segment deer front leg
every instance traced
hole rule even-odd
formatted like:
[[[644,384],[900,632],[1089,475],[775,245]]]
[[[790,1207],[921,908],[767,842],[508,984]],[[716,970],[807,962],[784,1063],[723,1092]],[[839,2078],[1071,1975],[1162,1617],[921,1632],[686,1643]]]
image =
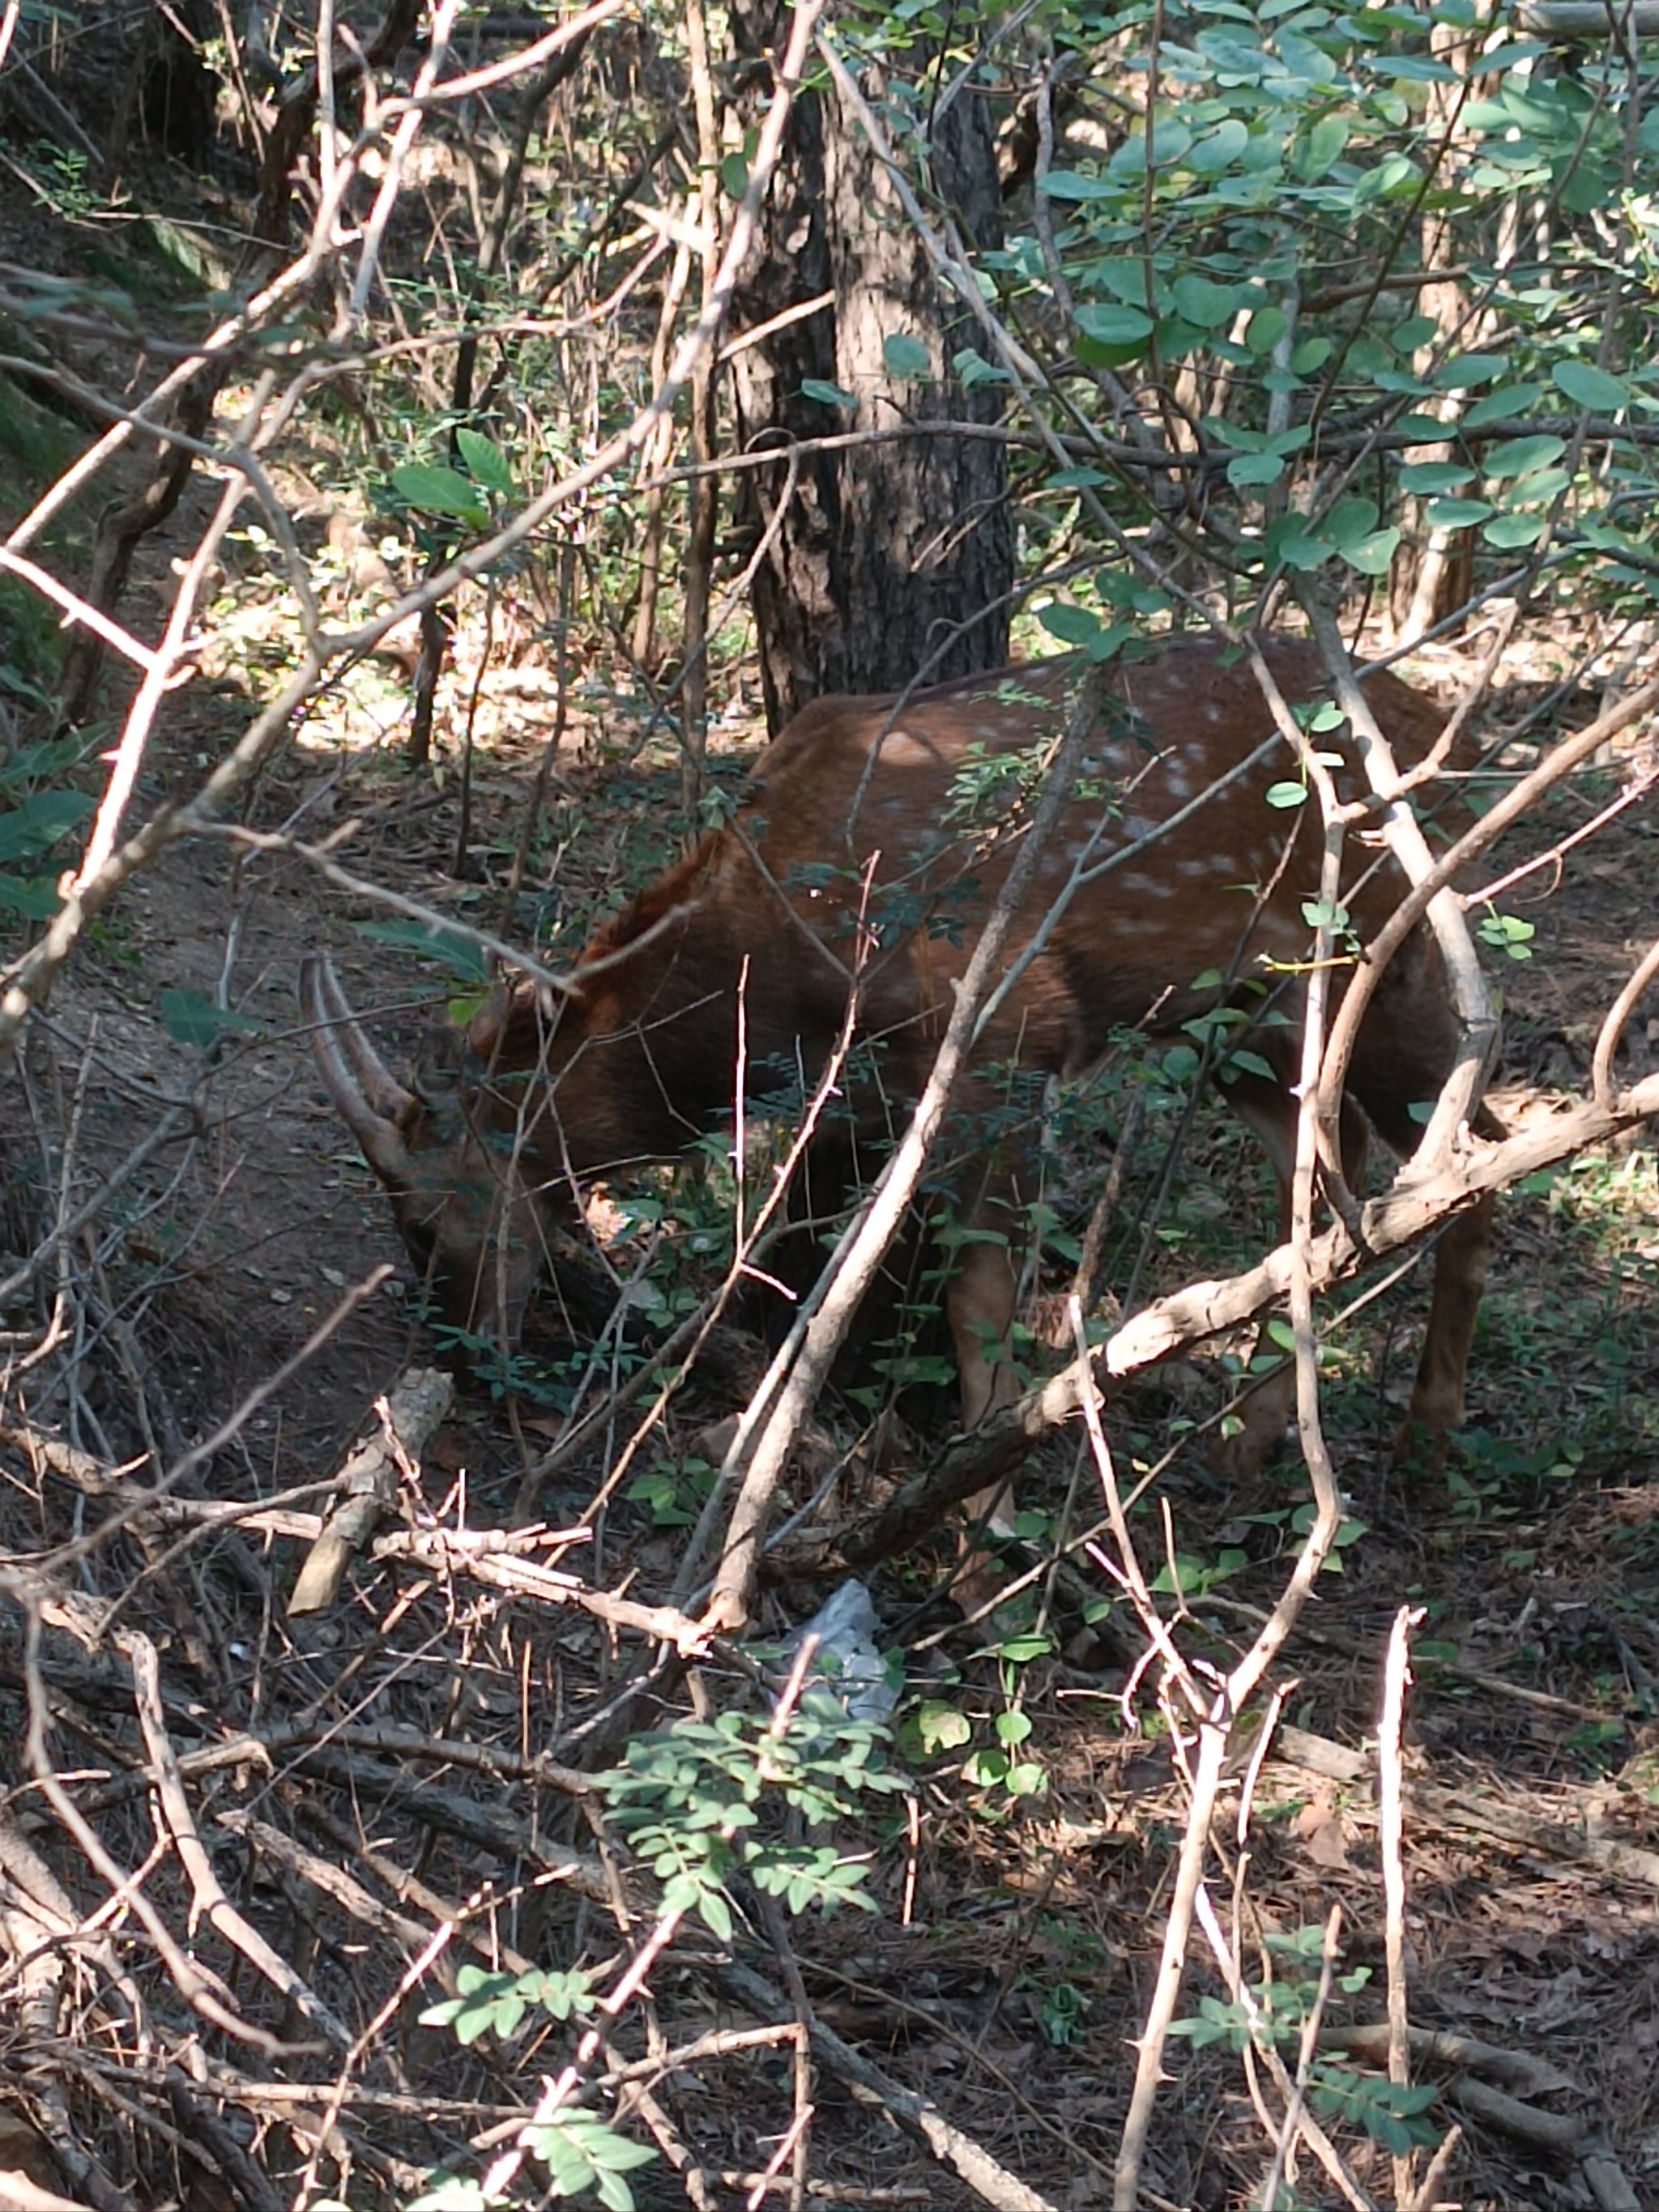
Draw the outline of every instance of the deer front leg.
[[[1394,1455],[1396,1464],[1416,1461],[1437,1469],[1445,1465],[1449,1435],[1464,1424],[1466,1372],[1487,1274],[1493,1236],[1495,1198],[1490,1192],[1450,1220],[1437,1247],[1430,1314],[1407,1418],[1396,1437]]]
[[[971,1430],[1018,1395],[1018,1383],[1008,1356],[1018,1281],[1012,1255],[1004,1243],[972,1241],[965,1246],[960,1267],[946,1291],[946,1312],[958,1366],[964,1431]],[[996,1595],[999,1581],[994,1562],[973,1532],[1008,1527],[1013,1509],[1012,1481],[1010,1478],[964,1500],[962,1555],[951,1587],[964,1611],[973,1612]]]

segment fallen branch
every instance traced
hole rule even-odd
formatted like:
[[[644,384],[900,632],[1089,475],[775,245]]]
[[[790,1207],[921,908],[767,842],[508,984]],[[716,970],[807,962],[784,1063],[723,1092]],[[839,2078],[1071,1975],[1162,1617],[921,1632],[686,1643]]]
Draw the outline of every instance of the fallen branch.
[[[1499,1841],[1515,1844],[1563,1863],[1592,1867],[1601,1872],[1649,1887],[1659,1888],[1659,1853],[1611,1838],[1586,1834],[1561,1822],[1547,1820],[1493,1802],[1482,1796],[1421,1782],[1408,1784],[1408,1808],[1420,1825],[1463,1828]],[[1371,1757],[1292,1727],[1279,1729],[1270,1756],[1350,1786],[1368,1784],[1375,1777]]]
[[[138,1714],[154,1775],[160,1814],[189,1881],[196,1912],[339,2051],[349,2051],[355,2043],[351,2031],[230,1901],[218,1879],[195,1822],[165,1723],[161,1699],[159,1656],[149,1638],[128,1631],[122,1644],[131,1668]]]
[[[872,2101],[921,2142],[984,2201],[1001,2212],[1058,2212],[1054,2204],[995,2160],[983,2148],[949,2121],[932,2100],[902,2087],[829,2028],[809,2007],[807,2022],[813,2056],[860,2096]],[[761,1975],[734,1961],[720,1969],[722,1984],[744,2005],[775,2023],[793,2022],[794,2008],[782,1993]]]
[[[434,1369],[406,1370],[388,1396],[375,1401],[377,1428],[361,1438],[340,1470],[337,1480],[343,1494],[339,1503],[325,1518],[297,1577],[287,1607],[289,1618],[325,1611],[337,1601],[348,1567],[396,1503],[400,1480],[417,1478],[419,1461],[447,1413],[454,1394],[452,1376]]]
[[[1360,1208],[1358,1241],[1339,1221],[1314,1240],[1308,1255],[1312,1290],[1322,1294],[1374,1261],[1418,1240],[1479,1194],[1502,1190],[1659,1114],[1659,1073],[1602,1103],[1588,1100],[1495,1144],[1472,1140],[1468,1152],[1429,1176],[1402,1173],[1389,1189]],[[1082,1410],[1085,1367],[1075,1359],[1057,1376],[947,1445],[931,1467],[902,1487],[879,1511],[840,1532],[814,1532],[777,1547],[771,1564],[787,1574],[863,1571],[902,1552],[930,1532],[951,1508],[1007,1479],[1038,1443]],[[1249,1270],[1228,1279],[1194,1283],[1140,1310],[1093,1352],[1091,1363],[1097,1384],[1109,1402],[1129,1379],[1209,1338],[1251,1321],[1283,1297],[1290,1283],[1293,1249],[1284,1243]]]

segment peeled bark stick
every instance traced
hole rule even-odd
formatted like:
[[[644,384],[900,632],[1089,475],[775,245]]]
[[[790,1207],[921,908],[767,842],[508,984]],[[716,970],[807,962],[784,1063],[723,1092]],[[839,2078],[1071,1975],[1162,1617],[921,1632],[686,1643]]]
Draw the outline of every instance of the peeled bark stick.
[[[453,1395],[453,1379],[447,1371],[410,1368],[401,1377],[388,1397],[376,1400],[377,1429],[360,1440],[339,1473],[343,1494],[315,1539],[298,1577],[287,1607],[289,1619],[325,1610],[337,1601],[349,1564],[370,1540],[381,1517],[394,1504],[402,1472],[414,1468],[448,1411]]]

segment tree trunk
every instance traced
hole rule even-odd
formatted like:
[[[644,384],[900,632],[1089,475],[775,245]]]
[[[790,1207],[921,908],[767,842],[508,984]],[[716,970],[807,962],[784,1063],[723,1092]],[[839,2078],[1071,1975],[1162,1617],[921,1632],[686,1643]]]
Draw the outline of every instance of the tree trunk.
[[[994,441],[948,434],[898,438],[801,457],[791,497],[787,464],[741,479],[750,539],[774,532],[752,586],[767,711],[775,731],[806,702],[828,691],[872,692],[980,672],[1006,659],[1014,544],[1004,448]],[[735,335],[795,316],[734,356],[738,424],[745,450],[857,429],[890,432],[918,419],[995,422],[1002,411],[994,383],[966,389],[952,368],[953,356],[976,342],[973,321],[942,286],[856,121],[830,88],[798,101],[767,210],[763,256],[737,306]],[[927,176],[918,181],[975,250],[996,244],[1001,212],[994,136],[985,100],[969,86],[930,116],[933,77],[924,69],[913,120],[924,127]],[[740,53],[763,54],[776,25],[764,0],[739,0],[732,16]],[[861,87],[878,111],[907,98],[907,88],[872,70]],[[811,380],[851,396],[848,407],[802,392]],[[895,113],[889,133],[906,155],[918,138]],[[883,350],[895,338],[913,342],[895,364]]]

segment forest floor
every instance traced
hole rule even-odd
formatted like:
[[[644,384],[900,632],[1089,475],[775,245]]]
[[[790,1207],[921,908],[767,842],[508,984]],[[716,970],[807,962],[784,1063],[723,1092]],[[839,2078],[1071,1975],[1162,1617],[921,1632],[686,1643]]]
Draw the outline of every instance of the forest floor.
[[[1650,1136],[1595,1155],[1501,1206],[1497,1259],[1471,1374],[1471,1429],[1447,1479],[1401,1476],[1385,1452],[1421,1290],[1409,1281],[1341,1337],[1332,1374],[1340,1479],[1363,1524],[1291,1647],[1286,1735],[1255,1783],[1249,1854],[1232,1863],[1246,1954],[1343,1913],[1345,1964],[1378,1969],[1370,1990],[1334,2000],[1335,2020],[1378,2015],[1382,1917],[1376,1803],[1351,1759],[1375,1735],[1382,1648],[1401,1603],[1419,1606],[1406,1831],[1412,2018],[1524,2061],[1520,2096],[1566,2125],[1553,2145],[1466,2102],[1454,2194],[1493,2212],[1588,2203],[1582,2149],[1600,2137],[1641,2203],[1659,2199],[1659,1158]],[[100,1224],[103,1338],[9,1394],[18,1413],[112,1462],[198,1443],[240,1407],[236,1432],[198,1471],[203,1495],[249,1507],[331,1476],[379,1394],[429,1354],[381,1194],[318,1085],[294,993],[301,955],[324,947],[394,1067],[455,982],[361,928],[374,916],[299,860],[198,843],[173,848],[88,935],[4,1098],[15,1216],[40,1157],[79,1194],[180,1096],[200,1108],[189,1146],[158,1154]],[[257,1817],[311,1856],[265,1856],[239,1899],[340,2016],[398,2041],[381,2083],[407,2093],[356,2138],[363,2182],[391,2192],[536,2098],[540,2045],[467,2054],[413,2018],[405,1914],[453,1917],[456,1948],[487,1962],[597,1960],[615,1946],[605,1908],[568,1869],[599,1866],[581,1809],[538,1781],[537,1758],[579,1763],[626,1670],[611,1635],[577,1614],[388,1560],[363,1565],[331,1614],[289,1622],[281,1603],[302,1547],[273,1524],[170,1551],[129,1533],[84,1559],[84,1589],[113,1596],[162,1651],[169,1726],[193,1751],[263,1743],[195,1784],[204,1827]],[[1060,2205],[1105,2203],[1184,1800],[1149,1686],[1127,1717],[1121,1668],[1091,1672],[1073,1640],[1086,1560],[1055,1593],[1055,1653],[1018,1661],[956,1628],[934,1598],[949,1546],[876,1579],[884,1630],[908,1638],[913,1679],[968,1719],[976,1748],[1018,1708],[1043,1786],[1025,1796],[966,1776],[960,1747],[916,1755],[916,1819],[868,1832],[876,1918],[849,1913],[794,1923],[795,1958],[818,2017]],[[415,771],[400,754],[402,681],[371,664],[306,725],[259,783],[249,822],[313,839],[341,831],[352,872],[462,917],[498,923],[501,882],[555,718],[555,687],[538,655],[478,671],[467,636],[441,704],[438,767]],[[1530,961],[1497,963],[1507,1009],[1500,1092],[1518,1103],[1582,1081],[1598,1019],[1652,933],[1659,818],[1637,805],[1503,899],[1536,926]],[[528,887],[555,917],[635,884],[673,851],[678,762],[581,656]],[[1287,1465],[1245,1500],[1221,1491],[1193,1455],[1177,1455],[1164,1488],[1180,1552],[1204,1563],[1188,1626],[1218,1659],[1279,1588],[1303,1484]],[[1147,2167],[1159,2201],[1221,2210],[1261,2172],[1261,2133],[1226,2043],[1176,2046]],[[791,2124],[795,2091],[784,2045],[714,2055],[653,2086],[666,2136],[696,2147],[714,2203],[736,2203]],[[234,737],[281,648],[282,606],[245,538],[223,580],[218,625],[246,657],[171,701],[136,807],[189,788]],[[508,1406],[466,1397],[426,1457],[405,1513],[477,1530],[506,1521],[526,1462],[559,1430],[556,1405]],[[152,1846],[125,1680],[99,1655],[53,1654],[58,1738],[125,1864]],[[815,2078],[811,2176],[842,2202],[965,2205],[981,2201],[829,2068]],[[1272,1206],[1255,1156],[1219,1119],[1200,1130],[1161,1268],[1218,1271]],[[546,1554],[597,1586],[653,1599],[667,1586],[678,1534],[658,1492],[617,1499],[592,1541]],[[707,1946],[659,1966],[649,2020],[616,2031],[626,2059],[753,2023]],[[151,2059],[114,2035],[73,2083],[75,2120],[112,2171],[155,2172],[155,2148],[118,2103],[154,2095]],[[88,1501],[7,1446],[0,1549],[16,1560],[74,1534]],[[248,2057],[211,2040],[198,2076],[255,2122],[270,2172],[293,2189],[302,2136]],[[1212,1361],[1132,1397],[1113,1430],[1127,1456],[1156,1457],[1218,1388]],[[642,1468],[681,1474],[733,1396],[715,1376],[677,1399]],[[191,501],[145,546],[128,612],[140,628],[201,519]],[[1628,763],[1579,778],[1526,833],[1542,852],[1606,805]],[[540,1506],[553,1528],[580,1516],[616,1441],[562,1472]],[[1547,657],[1510,665],[1485,719],[1498,730],[1547,686]],[[1028,1494],[1057,1508],[1077,1466],[1068,1442],[1041,1455]],[[470,715],[473,880],[453,874]],[[398,1273],[300,1355],[344,1294],[387,1261]],[[721,1661],[701,1669],[695,1697],[718,1706],[739,1694],[741,1674]],[[214,999],[235,1017],[210,1048],[191,1039],[190,1007]],[[176,1868],[160,1866],[150,1896],[181,1927],[189,1903]],[[1360,2179],[1383,2189],[1387,2155],[1344,2130]],[[641,2204],[684,2199],[662,2166],[631,2177]],[[88,1911],[99,1890],[57,1839],[58,1875]],[[1297,2002],[1316,1969],[1280,1948],[1274,1972]],[[335,2057],[285,2062],[324,2104]],[[664,1673],[644,1716],[668,1718],[689,1693]],[[1630,1033],[1644,1065],[1659,1035],[1652,998]],[[754,736],[741,714],[715,748],[735,763]],[[1186,2012],[1221,1984],[1198,1963]],[[1337,2201],[1304,2165],[1305,2201]],[[22,1684],[8,1631],[4,1696]],[[1420,672],[1451,689],[1449,655]]]

